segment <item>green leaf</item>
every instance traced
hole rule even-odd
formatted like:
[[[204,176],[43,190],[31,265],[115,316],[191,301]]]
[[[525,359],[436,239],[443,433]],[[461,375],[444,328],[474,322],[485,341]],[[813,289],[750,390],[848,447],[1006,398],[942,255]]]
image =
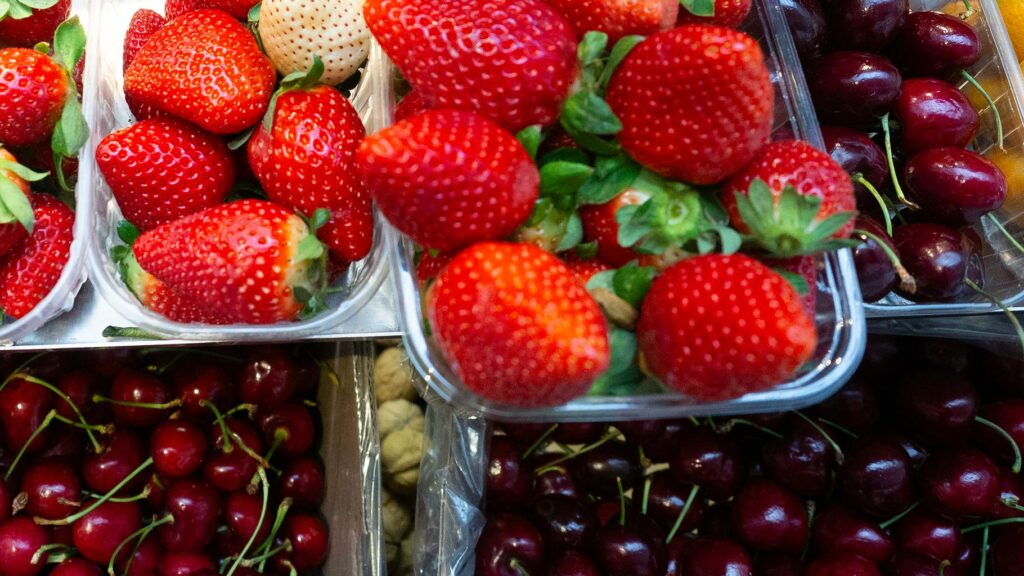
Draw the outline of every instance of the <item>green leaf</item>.
[[[579,244],[575,247],[575,252],[578,257],[585,260],[588,260],[596,258],[598,250],[598,245],[597,241],[593,241]]]
[[[622,129],[622,124],[605,100],[593,92],[578,92],[568,99],[563,110],[563,120],[573,127],[572,135],[577,132],[594,135],[608,136],[618,134]]]
[[[618,156],[608,157],[598,159],[595,169],[591,177],[578,190],[578,203],[583,204],[604,204],[610,201],[624,191],[635,181],[641,170],[640,165],[624,154],[619,154]]]
[[[51,8],[57,4],[58,0],[15,0],[30,8],[37,10],[43,10]]]
[[[632,247],[651,232],[650,213],[650,208],[643,209],[649,204],[650,200],[640,205],[628,205],[620,207],[615,215],[618,226],[617,242],[623,247]]]
[[[540,193],[542,197],[551,198],[560,208],[568,210],[575,207],[577,194],[580,188],[591,176],[593,168],[584,164],[558,161],[546,164],[541,168],[540,173],[541,178]]]
[[[627,302],[637,309],[649,290],[657,272],[654,267],[640,266],[630,263],[616,271],[613,277],[614,293]]]
[[[77,15],[58,25],[55,32],[54,41],[54,53],[59,63],[69,72],[73,71],[83,56],[86,48],[86,33]]]
[[[331,214],[329,210],[325,208],[319,208],[314,211],[313,215],[310,219],[309,224],[310,232],[314,233],[327,224],[331,217]]]
[[[25,6],[18,0],[12,0],[9,6],[9,11],[8,16],[15,20],[21,20],[27,18],[32,15],[31,9]]]
[[[613,281],[617,270],[607,270],[593,275],[587,283],[586,288],[589,292],[597,289],[602,288],[614,293]]]
[[[260,19],[260,15],[262,6],[262,2],[258,2],[252,7],[248,13],[247,18],[248,23],[258,23]]]
[[[68,96],[60,118],[54,131],[51,143],[53,151],[63,157],[74,157],[84,145],[89,135],[89,127],[84,117],[81,106],[76,94],[72,91]]]
[[[591,396],[623,396],[632,394],[643,379],[643,375],[635,365],[635,359],[637,352],[638,346],[635,334],[614,326],[609,332],[610,359],[608,369],[596,380],[587,394]]]
[[[534,125],[525,128],[515,136],[531,158],[535,159],[542,140],[542,127],[538,125]]]
[[[644,40],[644,36],[634,35],[622,37],[613,47],[599,79],[598,84],[602,90],[607,86],[614,72],[621,63],[638,44]]]
[[[31,234],[34,229],[35,218],[30,200],[18,186],[6,178],[0,177],[0,223],[18,222]]]
[[[573,212],[568,221],[565,234],[560,241],[556,249],[557,253],[573,249],[583,240],[583,232],[582,221],[577,213]]]
[[[24,166],[8,160],[0,160],[0,171],[8,171],[29,182],[37,182],[46,178],[50,173],[41,173],[35,172]]]
[[[141,234],[141,231],[132,223],[126,220],[121,220],[116,227],[118,237],[126,246],[132,246]]]
[[[112,247],[110,253],[112,260],[116,263],[123,263],[131,253],[131,249],[124,245],[117,245]],[[123,279],[126,275],[126,273],[122,270],[121,275]]]
[[[273,123],[275,117],[277,104],[281,95],[289,91],[307,89],[317,84],[324,73],[324,63],[318,54],[312,54],[313,62],[308,70],[292,72],[282,79],[278,90],[273,94],[262,122],[263,127],[268,133],[272,133]]]
[[[681,6],[695,16],[704,17],[713,17],[715,14],[715,5],[714,0],[680,0]]]
[[[233,151],[238,150],[246,145],[254,134],[257,128],[255,125],[249,129],[241,133],[236,139],[232,140],[228,143],[228,148]]]
[[[758,215],[762,218],[771,218],[775,212],[775,205],[772,192],[767,183],[759,179],[755,179],[751,184],[748,194],[751,204]]]
[[[539,160],[538,165],[543,166],[549,163],[560,161],[581,164],[589,164],[589,159],[584,151],[574,148],[558,148],[546,154]]]
[[[806,229],[807,224],[802,222],[801,198],[805,198],[797,192],[792,186],[786,186],[781,193],[778,203],[778,215],[777,222],[781,228],[793,230]]]
[[[800,296],[806,296],[809,292],[810,288],[806,280],[802,275],[786,270],[777,268],[773,268],[773,270],[791,284]]]
[[[831,215],[814,228],[810,236],[809,241],[813,243],[821,242],[829,238],[838,231],[855,216],[856,212],[844,212]]]
[[[10,4],[9,0],[0,0],[0,22],[8,16],[10,9]]]
[[[299,262],[311,260],[316,260],[322,257],[325,253],[325,248],[315,235],[310,234],[300,241],[295,259]]]
[[[728,255],[736,253],[742,247],[742,236],[735,230],[726,226],[722,226],[717,229],[721,244],[721,253]]]
[[[580,62],[586,64],[600,59],[607,47],[608,41],[608,34],[597,31],[591,31],[586,33],[583,39],[578,46],[577,55]]]

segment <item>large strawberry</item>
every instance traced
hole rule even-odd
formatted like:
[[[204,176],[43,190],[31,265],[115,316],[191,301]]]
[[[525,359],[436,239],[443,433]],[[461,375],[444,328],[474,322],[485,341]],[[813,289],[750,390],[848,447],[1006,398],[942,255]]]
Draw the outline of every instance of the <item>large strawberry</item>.
[[[276,75],[272,64],[260,50],[254,37],[243,25],[226,13],[218,10],[198,10],[177,18],[151,36],[136,55],[125,75],[124,86],[126,97],[139,103],[186,120],[216,134],[229,134],[239,132],[256,124],[266,110],[274,89]]]
[[[59,279],[70,256],[75,216],[70,208],[52,196],[45,194],[35,194],[31,200],[34,213],[34,227],[31,235],[8,255],[0,267],[0,309],[5,314],[14,318],[21,318],[37,306],[51,291]]]
[[[34,226],[34,218],[30,198],[30,183],[15,171],[27,176],[25,168],[17,164],[16,159],[6,150],[0,147],[0,260],[26,238]]]
[[[632,51],[614,74],[608,87],[607,100],[623,125],[619,138],[625,150],[642,165],[662,175],[696,184],[711,184],[719,182],[741,169],[768,140],[773,118],[773,90],[762,51],[754,39],[740,32],[716,26],[689,25],[651,36]]]
[[[540,178],[535,164],[520,143],[498,125],[474,113],[448,110],[435,110],[413,117],[367,138],[359,148],[359,166],[362,176],[381,211],[390,222],[422,246],[443,251],[453,250],[479,241],[501,239],[511,234],[530,214],[538,195]]]
[[[362,2],[354,0],[321,0],[315,3],[304,0],[264,0],[261,5],[259,29],[264,49],[282,76],[310,69],[315,55],[322,59],[325,67],[322,79],[324,83],[334,85],[340,84],[354,74],[366,59],[369,51],[371,36],[362,14]]]
[[[52,134],[68,98],[73,93],[66,73],[58,63],[48,56],[32,49],[20,48],[0,49],[0,143],[8,146],[25,147],[47,140]]]
[[[548,406],[561,404],[585,393],[591,384],[609,365],[609,345],[606,324],[599,308],[570,270],[554,256],[531,245],[484,242],[462,251],[441,272],[427,295],[428,316],[437,342],[456,373],[470,390],[489,401],[524,407]]]
[[[155,11],[147,9],[139,9],[134,13],[125,36],[123,51],[123,71],[127,71],[137,54],[153,35],[167,24],[167,19]]]
[[[356,149],[366,133],[358,114],[348,100],[334,88],[322,85],[309,88],[300,86],[282,93],[276,100],[276,107],[267,115],[272,117],[272,124],[266,120],[257,130],[248,144],[248,154],[251,167],[270,199],[309,215],[322,208],[330,212],[331,220],[317,232],[336,257],[352,263],[366,256],[372,246],[374,224],[370,197],[358,176],[356,166]]]
[[[186,13],[206,9],[216,9],[224,11],[238,19],[247,19],[250,11],[260,0],[166,0],[165,7],[165,14],[168,19],[172,20]]]
[[[637,334],[640,349],[649,371],[669,387],[697,400],[712,401],[734,398],[783,383],[794,375],[797,369],[811,358],[817,346],[816,329],[798,293],[788,281],[762,264],[744,255],[715,255],[693,257],[675,264],[655,280],[642,305]]]
[[[609,42],[613,44],[619,39],[628,35],[648,35],[671,28],[675,24],[679,10],[679,0],[545,0],[567,19],[576,31],[579,37],[590,31],[598,31],[606,33],[609,37]]]
[[[722,200],[733,224],[739,231],[750,234],[761,247],[781,257],[810,253],[841,245],[829,241],[848,238],[853,229],[856,210],[856,200],[851,179],[843,169],[825,153],[802,141],[788,140],[772,143],[764,148],[753,161],[724,186]]]
[[[96,151],[97,163],[125,218],[143,230],[148,230],[221,203],[233,185],[235,176],[234,163],[227,145],[219,138],[191,125],[172,119],[150,119],[107,135],[99,144]]]
[[[711,24],[733,28],[742,24],[751,10],[752,0],[680,0],[683,7],[679,10],[678,25],[694,23]]]
[[[19,0],[14,0],[6,3],[9,11],[6,18],[0,15],[0,44],[16,47],[31,48],[42,42],[52,42],[57,27],[68,18],[71,6],[71,0],[35,0],[30,4],[42,6],[50,5],[44,8],[37,8],[26,12],[26,5],[30,3]]]
[[[196,305],[206,310],[216,310],[232,323],[265,324],[296,319],[305,310],[314,312],[319,304],[325,277],[325,251],[302,219],[283,207],[261,200],[241,200],[212,208],[143,233],[134,244],[133,250],[140,266],[183,297],[194,300]]]
[[[364,10],[366,21],[377,40],[430,107],[443,107],[475,111],[497,122],[515,133],[529,125],[549,125],[555,121],[574,81],[577,67],[575,36],[571,27],[553,8],[537,0],[366,0]]]

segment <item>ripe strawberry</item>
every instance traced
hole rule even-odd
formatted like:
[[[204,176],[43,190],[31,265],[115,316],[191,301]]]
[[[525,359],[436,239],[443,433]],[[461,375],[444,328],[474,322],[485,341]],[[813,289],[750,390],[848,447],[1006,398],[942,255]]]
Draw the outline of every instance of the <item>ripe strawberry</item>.
[[[611,201],[605,204],[583,206],[579,211],[583,226],[585,241],[597,241],[599,258],[617,267],[622,266],[631,261],[639,258],[640,254],[631,248],[621,246],[619,242],[619,225],[616,218],[617,211],[624,206],[642,204],[650,198],[650,194],[634,189],[630,189],[618,195]]]
[[[599,258],[594,258],[584,259],[574,252],[569,252],[560,256],[563,262],[577,279],[585,286],[594,275],[614,268]]]
[[[365,0],[364,15],[374,36],[429,106],[475,111],[497,122],[514,134],[529,125],[549,125],[557,119],[575,78],[577,68],[575,36],[570,25],[554,9],[538,0],[510,0],[498,3],[488,0]]]
[[[16,214],[22,214],[31,227],[35,219],[31,217],[30,192],[30,186],[28,182],[10,170],[3,169],[4,164],[11,163],[16,163],[16,159],[6,150],[0,147],[0,261],[12,250],[28,237],[28,227],[17,219]]]
[[[204,309],[218,311],[227,321],[251,324],[265,324],[296,319],[303,311],[304,305],[314,306],[321,293],[325,274],[323,246],[316,240],[303,220],[283,207],[261,200],[241,200],[212,208],[143,233],[134,244],[133,250],[140,266],[183,297],[191,300]]]
[[[529,217],[539,193],[539,173],[531,158],[515,138],[496,124],[474,113],[449,110],[433,110],[404,121],[367,138],[359,148],[359,169],[378,207],[391,223],[422,246],[443,251],[453,250],[479,241],[500,239],[509,235]]]
[[[642,305],[637,334],[640,349],[649,370],[667,386],[699,401],[716,401],[734,398],[783,383],[814,354],[817,344],[816,329],[797,292],[786,280],[762,264],[746,256],[713,254],[694,257],[675,264],[655,280]]]
[[[762,150],[754,160],[723,187],[722,200],[734,227],[744,233],[751,233],[762,247],[782,257],[819,251],[827,240],[848,238],[853,229],[856,203],[852,182],[846,172],[825,153],[802,141],[789,140],[771,143]],[[792,196],[791,201],[784,199],[786,189]],[[738,202],[738,194],[744,197]]]
[[[50,292],[58,281],[70,256],[75,217],[74,212],[67,206],[52,196],[45,194],[35,194],[32,199],[35,223],[31,236],[13,250],[0,267],[0,309],[5,314],[14,318],[21,318],[35,308]]]
[[[248,144],[249,164],[266,191],[269,199],[309,215],[321,208],[331,211],[331,219],[317,234],[337,257],[350,262],[358,261],[367,255],[372,246],[374,224],[371,199],[356,172],[356,149],[365,135],[365,130],[357,112],[343,95],[332,87],[321,85],[313,88],[289,90],[280,95],[274,111],[272,127],[269,132],[265,124],[260,126]]]
[[[714,11],[713,15],[699,15],[692,12],[684,6],[680,9],[677,24],[709,24],[733,28],[737,27],[742,24],[750,12],[752,4],[751,0],[713,0]]]
[[[599,31],[608,34],[610,44],[627,35],[648,35],[674,27],[679,10],[679,0],[545,0],[569,21],[581,39],[588,31]]]
[[[607,328],[600,309],[567,267],[554,256],[531,245],[485,242],[473,246],[459,253],[440,274],[427,295],[428,316],[438,344],[456,373],[470,390],[489,401],[522,407],[552,406],[566,402],[585,393],[594,379],[608,367],[610,358]]]
[[[309,69],[315,55],[321,58],[325,67],[322,80],[325,84],[336,85],[342,83],[355,73],[365,60],[369,52],[371,35],[362,15],[362,3],[352,0],[321,0],[317,2],[309,2],[305,0],[262,0],[259,29],[264,49],[280,73],[284,76]]]
[[[48,8],[32,10],[31,15],[26,18],[18,19],[9,16],[0,20],[0,44],[15,47],[31,48],[42,42],[52,42],[56,28],[69,17],[71,5],[71,0],[58,0],[55,4]]]
[[[218,9],[226,12],[235,18],[244,20],[248,18],[248,13],[259,0],[166,0],[164,11],[168,20],[172,20],[186,13],[206,9]]]
[[[433,254],[427,250],[419,254],[415,271],[417,279],[422,287],[434,280],[437,276],[453,258],[452,254],[441,253]]]
[[[97,163],[126,220],[145,231],[222,203],[233,185],[235,176],[234,163],[227,145],[219,138],[188,124],[173,119],[155,119],[143,121],[108,135],[99,143],[96,153]]]
[[[154,276],[143,270],[128,248],[127,257],[119,264],[121,276],[130,290],[146,308],[163,316],[169,320],[181,323],[198,323],[216,325],[224,325],[232,323],[217,312],[205,310],[199,307],[195,300],[183,296],[174,291]]]
[[[395,123],[411,118],[424,112],[429,109],[419,92],[413,90],[398,102],[393,114]]]
[[[817,284],[818,268],[816,256],[808,255],[778,260],[765,260],[764,264],[778,271],[787,272],[801,279],[808,289],[803,296],[804,308],[812,318],[816,315],[817,293]]]
[[[606,99],[624,127],[618,136],[625,150],[642,165],[659,174],[694,184],[711,184],[719,182],[742,168],[768,140],[773,118],[773,90],[762,52],[756,41],[743,33],[715,26],[689,25],[651,36],[632,51],[612,77]]]
[[[188,121],[216,134],[229,134],[239,132],[254,125],[266,111],[276,82],[273,66],[260,50],[252,34],[240,23],[226,13],[218,10],[198,10],[177,18],[155,33],[136,55],[125,75],[124,87],[127,98]]]
[[[27,147],[50,138],[59,119],[66,101],[71,91],[65,71],[50,57],[35,50],[22,48],[0,49],[0,142],[8,146]]]
[[[155,11],[147,9],[139,9],[134,13],[125,36],[123,52],[123,71],[126,72],[137,54],[153,35],[167,24],[167,19]]]

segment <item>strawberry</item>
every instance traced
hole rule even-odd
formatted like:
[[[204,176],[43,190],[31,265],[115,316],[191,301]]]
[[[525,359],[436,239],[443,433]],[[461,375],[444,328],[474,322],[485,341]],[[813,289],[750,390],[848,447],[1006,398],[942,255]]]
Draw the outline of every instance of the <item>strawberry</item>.
[[[429,109],[419,92],[413,90],[398,102],[393,114],[395,123],[411,118],[424,112]]]
[[[27,147],[50,138],[59,119],[66,102],[73,91],[69,86],[68,78],[61,66],[50,57],[35,50],[23,48],[0,49],[0,142],[8,146]]]
[[[612,45],[622,37],[630,35],[648,35],[674,27],[679,9],[679,0],[545,0],[569,21],[581,39],[588,31],[598,31],[606,33]]]
[[[6,18],[0,17],[0,44],[15,47],[31,48],[42,42],[52,42],[58,26],[68,18],[71,7],[71,0],[58,0],[46,8],[31,10],[26,17],[19,18],[12,9]]]
[[[561,256],[562,261],[566,265],[581,284],[586,285],[594,275],[606,271],[613,270],[612,266],[598,258],[591,258],[587,259],[583,258],[573,251],[566,253]]]
[[[677,25],[692,24],[709,24],[733,28],[737,27],[744,22],[751,10],[752,0],[715,0],[711,1],[712,11],[701,10],[709,3],[696,0],[683,0],[677,21]]]
[[[621,246],[619,242],[619,225],[616,219],[617,211],[624,206],[644,204],[650,197],[648,193],[634,189],[630,189],[618,195],[610,202],[599,205],[589,205],[581,207],[580,214],[584,231],[584,238],[588,241],[597,242],[599,258],[617,267],[639,258],[640,254],[633,249]]]
[[[574,81],[577,69],[575,36],[570,25],[554,9],[538,0],[507,0],[499,3],[487,0],[366,0],[363,13],[373,35],[430,107],[476,111],[515,133],[530,125],[549,125],[555,121]]]
[[[853,230],[857,204],[850,176],[829,155],[802,141],[789,140],[771,143],[762,150],[754,160],[723,187],[722,200],[734,227],[744,233],[750,233],[761,247],[780,257],[817,252],[840,244],[828,244],[829,239],[847,239]]]
[[[21,318],[35,308],[50,292],[58,281],[70,256],[75,217],[74,212],[67,206],[52,196],[45,194],[37,194],[32,196],[32,206],[34,214],[34,227],[30,236],[11,252],[0,267],[0,309],[5,314],[14,318]]]
[[[671,388],[699,401],[716,401],[734,398],[783,383],[811,358],[817,346],[816,327],[793,286],[766,266],[746,256],[714,254],[694,257],[677,263],[655,279],[642,304],[636,335],[643,358],[651,373]]]
[[[251,9],[257,4],[260,0],[166,0],[164,11],[168,20],[173,20],[186,13],[206,9],[216,9],[224,11],[238,19],[246,20]]]
[[[803,301],[805,309],[812,318],[816,315],[818,263],[816,256],[809,255],[777,260],[767,260],[763,263],[785,276],[790,275],[789,279],[803,296]]]
[[[309,88],[300,86],[282,93],[276,101],[276,107],[267,115],[273,118],[272,127],[265,121],[257,130],[248,144],[249,164],[270,199],[310,216],[321,207],[331,212],[331,220],[319,230],[319,235],[335,256],[350,262],[358,261],[367,255],[372,246],[374,221],[370,197],[356,173],[356,149],[365,135],[365,130],[358,114],[348,100],[334,88],[321,85]]]
[[[552,406],[566,402],[585,393],[591,384],[610,364],[607,326],[600,309],[569,269],[554,256],[532,245],[484,242],[460,252],[439,275],[427,295],[428,318],[438,345],[468,389],[489,401],[520,407]]]
[[[34,218],[30,200],[30,185],[26,180],[11,170],[20,168],[16,163],[16,159],[6,150],[0,147],[0,260],[20,243],[26,239],[34,224]]]
[[[261,200],[242,200],[211,208],[143,233],[134,244],[133,250],[140,266],[183,297],[193,301],[204,310],[217,310],[227,321],[251,324],[267,324],[295,319],[305,310],[314,312],[325,278],[325,251],[302,219],[281,206]]]
[[[325,68],[322,79],[325,84],[336,85],[342,83],[355,73],[368,57],[371,36],[362,15],[362,2],[354,0],[321,0],[314,2],[303,0],[263,0],[260,11],[259,31],[265,51],[280,73],[286,75],[307,70],[312,63],[314,54],[323,60]]]
[[[216,134],[229,134],[239,132],[254,125],[266,111],[276,82],[273,66],[260,50],[253,36],[243,25],[226,13],[218,10],[198,10],[177,18],[155,33],[136,55],[125,75],[124,87],[127,98],[188,121]]]
[[[540,178],[535,164],[517,139],[494,123],[474,113],[449,110],[433,110],[397,124],[367,138],[359,148],[359,169],[378,207],[391,223],[422,246],[443,251],[453,250],[479,241],[500,239],[509,235],[529,217],[538,196]]]
[[[607,100],[624,127],[619,134],[622,147],[639,163],[661,175],[695,184],[715,184],[741,169],[768,140],[773,118],[773,89],[761,49],[754,39],[740,32],[715,26],[689,25],[651,36],[632,51],[613,75],[607,91]]]
[[[123,52],[123,71],[127,71],[137,54],[153,35],[167,24],[167,19],[155,11],[147,9],[139,9],[134,13],[125,36]]]
[[[143,121],[108,135],[99,143],[96,152],[97,163],[125,218],[143,230],[148,230],[221,203],[233,185],[235,176],[234,163],[227,145],[219,138],[191,125],[173,119],[155,119]]]
[[[128,253],[125,259],[119,263],[120,273],[127,286],[146,308],[163,316],[169,320],[181,323],[198,323],[216,325],[224,325],[232,323],[216,312],[201,309],[193,299],[185,297],[171,289],[165,284],[141,268],[129,249],[124,247]]]
[[[429,251],[419,253],[415,271],[417,279],[421,286],[425,286],[434,280],[437,276],[452,259],[453,254],[439,253],[434,254]]]

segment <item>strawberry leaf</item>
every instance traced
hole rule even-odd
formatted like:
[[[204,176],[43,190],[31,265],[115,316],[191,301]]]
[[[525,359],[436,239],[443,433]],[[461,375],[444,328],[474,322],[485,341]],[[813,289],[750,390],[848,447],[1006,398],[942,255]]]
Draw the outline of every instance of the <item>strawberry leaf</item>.
[[[608,37],[604,32],[591,31],[586,34],[578,47],[577,56],[581,66],[581,74],[585,91],[595,91],[599,89],[598,82],[603,66],[601,59],[607,47]]]
[[[618,270],[607,270],[593,275],[585,286],[588,291],[593,291],[597,289],[604,289],[614,293],[614,288],[613,283],[615,274]]]
[[[62,158],[76,156],[87,140],[89,135],[89,127],[85,119],[77,94],[72,90],[68,95],[60,118],[55,128],[51,141],[52,150]],[[60,165],[59,161],[56,165]]]
[[[294,90],[305,90],[313,87],[319,83],[325,68],[322,60],[318,54],[312,54],[313,62],[308,70],[292,72],[283,78],[278,89],[272,96],[262,122],[262,126],[268,133],[272,133],[273,123],[279,98],[286,92]]]
[[[35,220],[31,202],[21,188],[6,178],[0,176],[0,223],[18,222],[31,234],[34,229]]]
[[[540,125],[529,126],[521,131],[516,136],[517,139],[532,159],[535,159],[542,139],[542,135],[541,126]]]
[[[733,192],[740,218],[750,230],[749,241],[776,258],[786,258],[815,253],[849,245],[845,240],[831,238],[854,217],[854,213],[840,213],[832,214],[822,220],[819,219],[822,201],[819,197],[802,195],[789,185],[779,193],[777,201],[767,184],[760,179],[751,183],[747,195],[737,191]]]
[[[247,145],[247,144],[255,132],[258,127],[254,126],[243,132],[236,138],[228,142],[228,148],[233,151],[238,150]]]
[[[589,164],[589,160],[585,152],[581,150],[573,148],[558,148],[546,154],[538,160],[538,165],[542,167],[547,164],[558,161],[570,162],[580,164]]]
[[[324,208],[317,208],[308,222],[309,229],[311,233],[314,233],[320,229],[329,222],[331,215],[330,211]]]
[[[603,157],[597,160],[593,173],[579,189],[578,194],[578,203],[583,204],[604,204],[610,201],[624,191],[634,182],[641,171],[640,165],[624,154],[610,157]]]
[[[598,249],[598,243],[595,241],[585,243],[581,243],[576,246],[574,250],[577,256],[582,259],[587,260],[596,258]]]
[[[86,45],[86,33],[78,17],[75,16],[60,24],[55,31],[54,42],[54,52],[56,60],[70,73],[74,70],[84,54]]]
[[[58,0],[15,0],[15,2],[19,3],[29,8],[36,10],[42,10],[51,8],[57,4]]]
[[[810,288],[806,280],[802,275],[787,270],[776,268],[772,270],[782,277],[789,283],[790,283],[800,296],[806,296],[809,292]]]
[[[32,14],[32,10],[23,4],[18,0],[11,0],[9,7],[8,16],[15,20],[21,20],[30,17]]]
[[[569,123],[572,128],[570,134],[577,132],[601,136],[611,136],[619,133],[622,129],[622,124],[606,101],[598,95],[592,92],[578,92],[568,99],[563,110],[563,120]]]
[[[681,6],[695,16],[704,17],[713,17],[715,14],[715,5],[714,0],[680,0]]]
[[[540,193],[542,197],[550,198],[560,209],[567,210],[575,209],[577,194],[581,187],[591,176],[594,170],[589,166],[580,163],[558,161],[546,164],[540,170],[541,181],[540,188]]]
[[[300,262],[320,259],[325,253],[325,248],[315,235],[311,234],[302,239],[299,243],[296,255],[295,260]]]
[[[616,218],[619,228],[617,238],[619,245],[623,247],[631,247],[638,243],[644,237],[651,232],[650,220],[648,216],[650,208],[644,209],[648,204],[647,203],[640,205],[630,205],[622,206],[616,213]]]
[[[7,17],[10,11],[10,0],[0,0],[0,22]]]
[[[577,213],[573,212],[569,218],[564,235],[561,239],[556,249],[556,252],[561,252],[573,249],[583,240],[583,229],[581,219]]]
[[[606,156],[611,156],[617,154],[620,149],[618,143],[612,141],[608,141],[589,133],[579,131],[567,121],[567,119],[563,116],[560,121],[563,128],[580,147],[595,154]]]
[[[593,384],[588,392],[588,396],[624,396],[633,394],[644,379],[643,375],[635,364],[635,360],[638,348],[636,336],[632,332],[616,327],[612,327],[609,332],[610,360],[608,369]]]
[[[41,173],[35,172],[28,168],[15,162],[7,160],[0,160],[0,170],[4,171],[8,171],[29,182],[37,182],[45,179],[48,175],[48,173]]]
[[[247,17],[247,21],[251,24],[258,23],[260,19],[260,15],[262,6],[262,2],[257,2],[249,11]]]
[[[636,309],[646,296],[657,273],[655,267],[641,266],[634,263],[629,263],[615,272],[612,280],[613,292]]]
[[[136,241],[141,235],[141,231],[132,223],[126,220],[121,220],[116,227],[118,237],[126,246],[133,246]]]
[[[613,47],[599,79],[598,82],[599,89],[603,91],[607,86],[614,72],[621,63],[638,44],[644,40],[644,36],[634,35],[622,37]]]

